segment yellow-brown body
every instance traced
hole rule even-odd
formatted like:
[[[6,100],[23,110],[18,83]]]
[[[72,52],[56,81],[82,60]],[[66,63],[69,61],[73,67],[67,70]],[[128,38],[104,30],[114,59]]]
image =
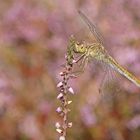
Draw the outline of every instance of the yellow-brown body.
[[[96,43],[90,44],[89,45],[84,43],[83,44],[75,43],[75,45],[73,49],[75,53],[81,53],[79,54],[84,55],[84,58],[88,58],[91,59],[89,58],[96,59],[98,61],[104,62],[104,63],[112,68],[116,71],[120,73],[120,74],[124,76],[132,82],[137,86],[140,87],[140,80],[135,77],[134,75],[129,72],[124,68],[114,59],[108,54],[107,50],[105,50],[105,49],[100,43]]]

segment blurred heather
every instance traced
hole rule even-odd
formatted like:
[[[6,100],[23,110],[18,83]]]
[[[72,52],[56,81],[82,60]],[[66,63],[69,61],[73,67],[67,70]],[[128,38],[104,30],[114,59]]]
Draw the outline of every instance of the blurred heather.
[[[60,79],[59,73],[62,69],[61,65],[65,62],[64,56],[70,35],[73,34],[75,35],[79,33],[76,37],[85,40],[85,38],[81,32],[83,28],[82,22],[78,15],[77,10],[79,9],[83,10],[90,19],[95,20],[103,35],[109,52],[124,66],[130,71],[140,78],[140,1],[138,0],[103,0],[39,0],[4,0],[0,2],[0,140],[52,140],[57,139],[58,136],[55,130],[55,122],[60,119],[55,111],[56,108],[59,103],[56,99],[57,93],[56,85]],[[73,127],[68,132],[67,140],[140,140],[140,89],[126,80],[120,81],[123,88],[121,92],[113,98],[109,99],[109,95],[106,95],[104,100],[102,101],[98,92],[99,82],[101,78],[96,68],[92,70],[88,70],[71,83],[77,94],[72,97],[73,102],[70,106],[72,110],[69,117],[73,123]]]

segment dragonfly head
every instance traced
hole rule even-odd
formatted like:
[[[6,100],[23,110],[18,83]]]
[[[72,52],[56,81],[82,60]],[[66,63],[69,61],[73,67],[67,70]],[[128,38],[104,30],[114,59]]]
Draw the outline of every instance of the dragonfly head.
[[[75,53],[81,53],[81,54],[86,52],[86,45],[82,43],[81,45],[78,41],[77,44],[76,42],[73,49]]]

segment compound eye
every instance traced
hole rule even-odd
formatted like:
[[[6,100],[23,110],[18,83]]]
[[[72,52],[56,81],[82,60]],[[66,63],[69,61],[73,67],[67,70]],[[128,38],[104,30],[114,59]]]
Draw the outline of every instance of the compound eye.
[[[82,50],[84,48],[82,44],[81,47]]]

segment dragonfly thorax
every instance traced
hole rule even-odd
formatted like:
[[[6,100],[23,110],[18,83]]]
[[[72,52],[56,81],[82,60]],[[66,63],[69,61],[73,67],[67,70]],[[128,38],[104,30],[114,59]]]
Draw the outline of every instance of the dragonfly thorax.
[[[95,43],[91,45],[90,44],[88,51],[87,50],[89,57],[94,58],[98,60],[101,60],[106,58],[107,54],[107,53],[104,47],[99,43]]]
[[[86,52],[87,50],[87,46],[84,44],[75,44],[74,48],[74,52],[77,53],[81,53],[82,54]]]

